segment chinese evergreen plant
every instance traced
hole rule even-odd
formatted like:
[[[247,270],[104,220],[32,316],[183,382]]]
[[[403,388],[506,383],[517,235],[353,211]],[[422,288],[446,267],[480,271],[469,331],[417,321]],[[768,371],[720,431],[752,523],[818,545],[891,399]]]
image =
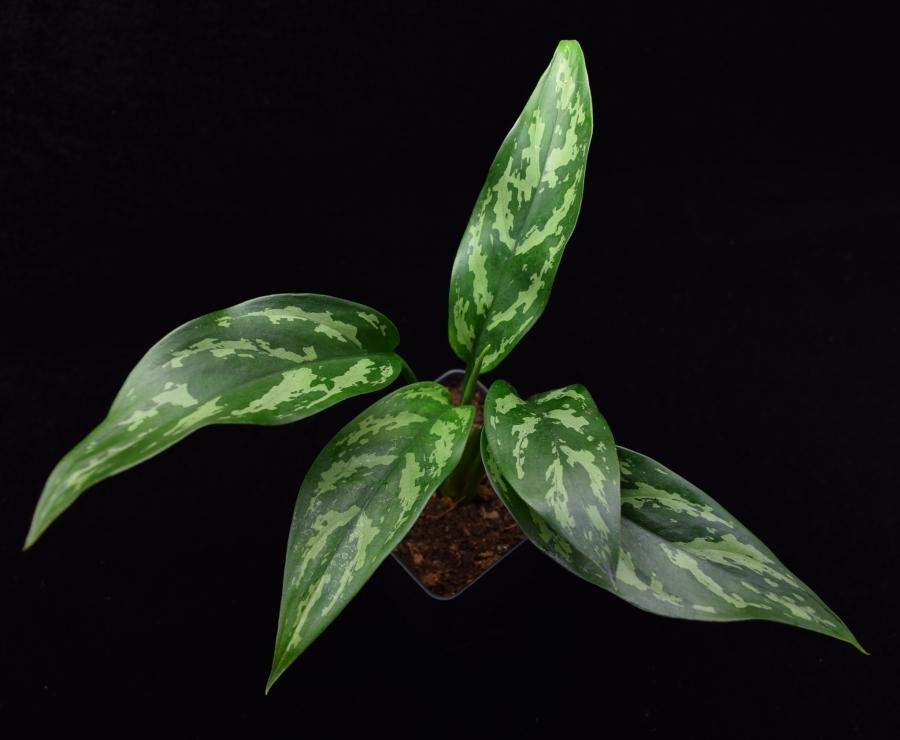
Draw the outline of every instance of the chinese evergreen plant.
[[[436,488],[459,499],[469,494],[484,465],[493,487],[534,545],[567,569],[638,607],[661,615],[711,621],[767,619],[813,630],[860,646],[844,623],[729,512],[700,490],[652,458],[619,446],[585,386],[575,384],[522,399],[508,382],[495,380],[485,400],[483,430],[474,430],[472,397],[477,377],[496,368],[541,315],[580,208],[592,122],[591,96],[581,48],[576,41],[563,41],[493,161],[458,250],[450,281],[449,343],[467,368],[460,405],[453,405],[448,389],[434,382],[418,382],[396,350],[399,340],[397,328],[376,309],[316,293],[264,296],[193,320],[167,335],[140,360],[117,395],[106,419],[60,461],[47,480],[27,537],[26,548],[88,487],[149,458],[210,423],[283,424],[306,418],[349,397],[382,389],[402,375],[409,383],[377,401],[338,432],[315,459],[300,488],[289,533],[280,615],[269,687],[340,612],[412,526]]]

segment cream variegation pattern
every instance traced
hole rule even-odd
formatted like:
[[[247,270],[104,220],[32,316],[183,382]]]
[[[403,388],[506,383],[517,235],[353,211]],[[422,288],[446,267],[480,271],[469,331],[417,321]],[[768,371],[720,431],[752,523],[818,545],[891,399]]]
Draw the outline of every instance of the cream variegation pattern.
[[[338,614],[412,526],[431,494],[459,462],[474,415],[474,406],[452,406],[449,390],[435,382],[422,382],[406,386],[381,399],[343,428],[321,452],[305,477],[298,496],[288,542],[279,625],[269,687]]]
[[[771,620],[815,631],[847,642],[865,652],[846,625],[816,594],[788,569],[744,525],[706,494],[655,460],[618,446],[622,502],[621,549],[614,581],[574,547],[520,496],[501,470],[483,434],[482,455],[493,486],[527,535],[540,550],[574,573],[651,613],[703,621]]]
[[[563,41],[494,159],[458,249],[451,280],[449,307],[449,340],[460,359],[471,362],[487,348],[482,369],[485,373],[496,367],[541,315],[546,305],[564,247],[575,226],[582,199],[586,158],[592,132],[592,103],[582,51],[577,41]]]
[[[400,360],[393,352],[399,340],[396,328],[385,316],[361,304],[316,294],[281,294],[259,298],[198,318],[176,329],[151,348],[130,373],[104,421],[62,459],[49,476],[36,509],[26,543],[30,545],[85,490],[100,481],[152,457],[199,428],[212,424],[281,424],[305,418],[351,396],[380,389],[391,382],[400,371]]]

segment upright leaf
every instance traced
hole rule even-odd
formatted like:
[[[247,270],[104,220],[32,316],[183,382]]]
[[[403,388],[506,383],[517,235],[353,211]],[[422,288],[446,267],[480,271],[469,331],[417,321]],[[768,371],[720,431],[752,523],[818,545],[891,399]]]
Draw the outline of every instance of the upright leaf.
[[[770,620],[804,628],[843,640],[865,652],[845,624],[750,531],[705,493],[650,458],[619,446],[618,450],[622,480],[622,531],[621,550],[614,584],[593,563],[571,547],[546,521],[519,496],[506,480],[484,439],[481,452],[492,484],[521,527],[537,547],[567,569],[646,611],[666,616],[708,621]]]
[[[319,454],[305,477],[297,499],[288,542],[280,615],[273,666],[266,690],[339,613],[412,526],[430,496],[459,462],[474,413],[474,406],[453,406],[448,389],[434,382],[420,382],[400,389],[380,400],[343,428]]]
[[[365,306],[333,297],[310,294],[283,294],[259,298],[198,318],[176,329],[151,348],[130,373],[103,422],[61,460],[50,475],[37,506],[25,546],[29,546],[86,489],[104,479],[148,459],[203,426],[219,423],[282,424],[307,417],[348,397],[380,389],[392,381],[400,371],[400,360],[393,352],[399,340],[396,328],[385,316]]]
[[[535,322],[545,308],[565,244],[574,229],[582,199],[585,166],[592,129],[592,103],[582,51],[577,41],[563,41],[492,163],[460,245],[453,268],[449,304],[449,340],[458,357],[470,363],[489,345],[482,368],[485,373],[496,367]]]
[[[580,385],[570,386],[532,396],[526,401],[521,399],[507,382],[499,380],[492,384],[484,404],[484,434],[499,469],[518,495],[555,531],[570,545],[612,578],[619,554],[620,524],[619,472],[615,445],[611,431],[586,388]]]

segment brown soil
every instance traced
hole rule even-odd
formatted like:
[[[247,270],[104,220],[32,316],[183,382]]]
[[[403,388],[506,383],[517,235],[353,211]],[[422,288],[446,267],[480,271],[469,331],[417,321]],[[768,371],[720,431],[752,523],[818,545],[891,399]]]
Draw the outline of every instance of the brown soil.
[[[485,477],[481,482],[476,496],[471,500],[457,504],[438,489],[411,530],[394,551],[406,566],[431,593],[443,597],[453,596],[466,587],[525,537],[504,505],[496,495]],[[475,426],[480,427],[482,423],[482,395],[477,390],[475,395],[476,413]],[[450,385],[454,403],[458,403],[461,389]]]

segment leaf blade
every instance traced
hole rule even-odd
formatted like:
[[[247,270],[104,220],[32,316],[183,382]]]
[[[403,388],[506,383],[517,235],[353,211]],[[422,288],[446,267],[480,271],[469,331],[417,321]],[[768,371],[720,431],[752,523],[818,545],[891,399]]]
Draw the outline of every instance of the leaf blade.
[[[448,389],[434,382],[421,382],[404,387],[381,399],[343,428],[319,454],[300,487],[289,536],[275,654],[266,690],[339,613],[412,526],[431,494],[459,462],[474,413],[473,406],[453,406]]]
[[[447,332],[453,350],[463,361],[470,362],[488,346],[483,365],[483,373],[495,368],[538,319],[546,305],[563,250],[575,226],[582,200],[585,165],[593,126],[592,103],[582,50],[576,41],[562,41],[523,110],[503,142],[491,166],[458,249],[451,277]]]
[[[586,388],[574,385],[531,396],[528,400],[521,399],[507,382],[499,380],[492,384],[484,403],[485,435],[494,459],[515,492],[572,546],[612,578],[615,572],[619,554],[620,504],[618,461],[612,432]]]
[[[566,542],[508,486],[491,455],[490,448],[482,447],[486,468],[498,494],[534,544],[563,567],[645,611],[664,616],[694,620],[728,622],[755,619],[779,622],[817,632],[846,642],[866,653],[844,622],[803,582],[788,570],[762,542],[713,499],[654,460],[619,446],[623,499],[622,542],[615,583],[579,553],[566,548]],[[691,527],[703,529],[708,525],[716,534],[706,530],[705,545],[682,539]],[[679,522],[674,529],[662,521],[671,514]],[[648,511],[643,518],[636,513],[647,507]],[[659,501],[668,501],[668,506],[654,506]],[[758,593],[739,582],[749,583]],[[734,540],[722,537],[730,533]]]
[[[217,423],[282,424],[302,419],[353,395],[379,389],[392,381],[400,371],[400,361],[393,352],[399,340],[396,328],[385,316],[361,304],[316,294],[281,294],[254,299],[185,323],[156,343],[131,371],[103,422],[63,457],[50,474],[36,508],[26,542],[27,549],[84,491],[102,480],[143,462],[200,428]]]

